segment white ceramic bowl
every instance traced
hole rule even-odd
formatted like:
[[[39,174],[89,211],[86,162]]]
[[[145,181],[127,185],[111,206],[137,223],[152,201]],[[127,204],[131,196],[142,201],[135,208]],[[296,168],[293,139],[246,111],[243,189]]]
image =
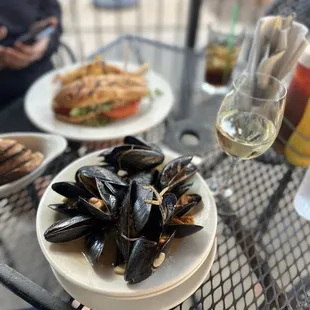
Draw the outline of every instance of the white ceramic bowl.
[[[42,198],[39,207],[37,215],[37,234],[40,246],[45,256],[54,270],[69,282],[86,290],[100,294],[108,297],[129,299],[136,298],[142,298],[146,296],[153,296],[176,287],[187,279],[203,264],[211,249],[215,236],[217,224],[217,215],[215,203],[211,193],[206,183],[200,175],[198,173],[191,181],[195,181],[190,192],[201,194],[203,202],[199,211],[194,214],[196,223],[205,226],[201,231],[178,242],[178,246],[173,249],[166,259],[163,265],[150,277],[141,283],[133,285],[128,285],[124,280],[123,276],[116,275],[111,266],[98,265],[93,269],[76,246],[80,241],[63,244],[52,244],[46,241],[43,236],[46,229],[56,221],[56,216],[55,212],[47,207],[49,204],[61,201],[61,197],[51,189],[51,185],[47,189]],[[98,164],[100,160],[98,157],[100,151],[88,155],[75,161],[56,176],[52,183],[62,181],[67,181],[74,180],[75,172],[81,167],[87,165]],[[171,157],[166,156],[166,160],[171,161]]]
[[[88,306],[92,310],[138,310],[146,309],[149,310],[166,310],[174,308],[192,295],[201,285],[209,273],[213,264],[215,258],[217,246],[217,239],[215,238],[212,248],[208,256],[201,266],[191,277],[175,288],[161,293],[158,295],[151,297],[148,296],[141,299],[132,299],[128,300],[105,297],[96,293],[84,290],[80,287],[75,285],[68,281],[54,270],[53,269],[54,274],[59,282],[69,294],[81,303]]]
[[[28,185],[41,175],[42,175],[46,168],[49,163],[50,163],[57,157],[64,152],[67,146],[67,142],[65,138],[56,135],[33,133],[26,133],[16,132],[18,133],[1,134],[0,139],[6,138],[15,140],[30,149],[34,152],[39,151],[44,155],[44,159],[40,166],[30,173],[21,178],[17,180],[4,185],[0,186],[0,198],[5,197],[13,193],[18,191]]]

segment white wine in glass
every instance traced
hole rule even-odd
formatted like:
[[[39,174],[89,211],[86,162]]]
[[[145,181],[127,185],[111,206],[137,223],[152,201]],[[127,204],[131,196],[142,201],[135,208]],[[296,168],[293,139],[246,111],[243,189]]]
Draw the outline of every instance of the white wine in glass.
[[[223,112],[218,118],[216,125],[216,132],[217,140],[220,146],[225,153],[232,156],[244,159],[250,159],[261,155],[271,146],[277,135],[277,131],[272,121],[269,120],[265,117],[252,112],[241,112],[233,110],[229,112]]]
[[[219,145],[225,153],[234,158],[233,166],[237,159],[251,159],[262,155],[272,145],[276,138],[282,122],[285,107],[286,89],[284,85],[274,77],[261,73],[249,73],[245,72],[234,82],[230,90],[225,97],[222,103],[217,116],[215,128],[216,130],[216,137]],[[227,181],[232,178],[226,178]]]

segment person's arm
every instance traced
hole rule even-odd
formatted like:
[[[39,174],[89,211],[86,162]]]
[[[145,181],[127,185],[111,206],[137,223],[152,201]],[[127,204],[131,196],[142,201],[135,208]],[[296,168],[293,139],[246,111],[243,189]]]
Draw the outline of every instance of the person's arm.
[[[40,3],[40,13],[39,20],[43,20],[50,17],[56,17],[58,21],[58,25],[56,31],[51,35],[47,50],[46,51],[44,57],[50,57],[57,49],[59,45],[60,39],[62,32],[62,19],[61,8],[59,2],[56,0],[41,0]]]

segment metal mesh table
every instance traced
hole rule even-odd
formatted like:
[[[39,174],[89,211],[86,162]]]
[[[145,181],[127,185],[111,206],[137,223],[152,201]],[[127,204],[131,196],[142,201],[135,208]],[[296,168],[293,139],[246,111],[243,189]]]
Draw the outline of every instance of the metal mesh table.
[[[310,224],[298,216],[293,207],[294,196],[304,174],[304,170],[287,165],[282,159],[271,152],[258,160],[240,162],[236,168],[232,181],[236,193],[228,200],[217,199],[218,209],[243,207],[241,216],[219,217],[217,236],[218,246],[216,259],[209,275],[195,294],[175,309],[310,309]],[[169,138],[177,135],[169,135],[165,129],[178,128],[175,124],[186,124],[199,123],[207,128],[213,127],[214,117],[220,103],[220,99],[209,98],[199,90],[203,75],[203,58],[201,54],[135,37],[127,36],[121,38],[101,51],[107,59],[121,59],[124,44],[129,41],[132,47],[131,61],[146,61],[170,82],[177,97],[176,108],[165,123],[143,135],[146,139],[154,142],[165,138],[165,143],[173,147],[181,153],[190,153],[190,148],[182,147]],[[51,164],[43,176],[22,191],[0,200],[0,261],[6,263],[55,295],[61,297],[68,302],[72,302],[57,283],[37,244],[35,233],[35,215],[39,200],[44,190],[54,176],[70,162],[82,155],[107,144],[88,144],[70,143],[66,153]],[[202,152],[207,158],[201,172],[205,178],[212,176],[222,180],[229,167],[229,159],[221,153],[211,140]],[[1,132],[6,132],[19,130],[30,131],[35,130],[27,120],[22,111],[23,100],[14,103],[6,110],[0,113]],[[1,309],[11,309],[6,306],[6,301],[11,298],[6,290],[0,289]],[[16,308],[24,306],[16,300]]]

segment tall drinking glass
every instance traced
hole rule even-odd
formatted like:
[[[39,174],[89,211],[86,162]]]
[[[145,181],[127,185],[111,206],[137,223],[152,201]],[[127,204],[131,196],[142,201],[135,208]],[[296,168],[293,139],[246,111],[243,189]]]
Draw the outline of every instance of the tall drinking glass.
[[[287,92],[286,87],[276,78],[266,74],[260,73],[248,73],[246,72],[235,80],[230,90],[225,97],[222,103],[217,116],[215,128],[217,141],[222,150],[231,157],[233,161],[230,173],[232,173],[234,166],[239,159],[251,159],[262,155],[274,142],[278,134],[282,122],[285,105],[285,100]],[[226,180],[230,180],[229,176]],[[240,210],[233,210],[235,212]]]
[[[225,94],[227,91],[231,76],[238,57],[242,42],[244,38],[244,30],[243,32],[233,36],[233,44],[230,50],[229,45],[230,33],[228,32],[216,31],[210,24],[208,27],[208,43],[206,47],[205,58],[206,56],[205,71],[204,82],[201,88],[206,92],[211,95],[221,94]]]

